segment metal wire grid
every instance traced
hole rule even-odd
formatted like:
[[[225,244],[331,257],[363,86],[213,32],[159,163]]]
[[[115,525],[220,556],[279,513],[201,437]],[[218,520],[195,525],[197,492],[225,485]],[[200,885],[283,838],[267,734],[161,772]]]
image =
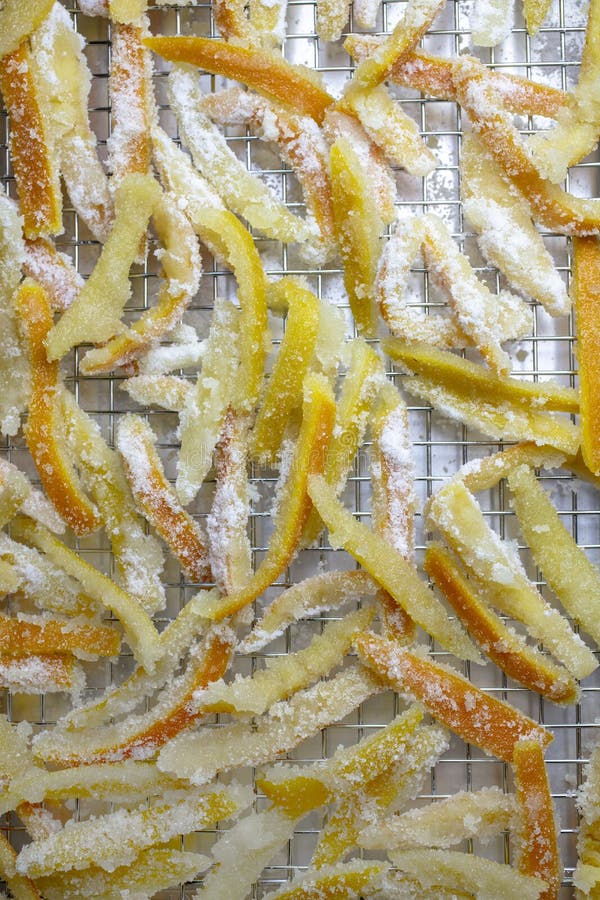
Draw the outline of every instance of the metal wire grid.
[[[512,683],[490,663],[482,671],[464,664],[464,672],[481,688],[508,701],[553,729],[555,739],[547,755],[553,795],[561,824],[560,846],[567,873],[560,898],[572,896],[570,879],[575,860],[577,818],[572,792],[582,781],[584,764],[595,739],[599,679],[592,676],[584,686],[580,704],[564,710]],[[408,90],[397,92],[440,158],[440,165],[425,181],[398,172],[398,205],[406,210],[435,212],[444,219],[493,291],[504,285],[498,273],[483,262],[462,216],[458,172],[463,122],[455,104],[425,99]],[[528,38],[518,11],[512,38],[494,50],[478,52],[484,62],[567,88],[575,82],[585,26],[585,9],[566,0],[555,0],[549,19],[536,38]],[[409,413],[417,473],[416,491],[421,504],[461,464],[502,446],[465,427],[449,423],[424,404],[411,403]],[[534,379],[552,374],[565,384],[574,384],[573,320],[550,320],[538,305],[532,305],[532,336],[514,348],[515,369]],[[289,0],[286,57],[321,70],[331,91],[337,92],[352,70],[351,60],[340,47],[321,43],[316,36],[316,0]],[[460,790],[495,784],[511,789],[510,768],[455,739],[416,802],[425,803]],[[557,508],[578,542],[597,563],[600,559],[599,511],[596,492],[562,472],[545,478],[547,487],[554,490]],[[65,3],[88,42],[87,56],[94,76],[90,101],[91,119],[103,154],[110,131],[108,76],[110,65],[110,28],[104,21],[86,19],[70,2]],[[289,754],[296,761],[309,761],[330,756],[339,744],[349,745],[392,719],[399,701],[388,693],[363,705],[359,711]],[[67,380],[82,406],[96,417],[111,444],[118,419],[127,410],[141,411],[120,388],[120,375],[87,378],[79,374],[79,350],[70,359]],[[339,268],[309,269],[296,250],[256,237],[270,277],[298,273],[304,275],[317,295],[348,310]],[[229,144],[251,170],[258,166],[294,212],[303,206],[293,174],[249,133],[230,131]],[[266,869],[252,895],[257,898],[309,864],[322,820],[316,813],[304,821],[285,850]],[[463,51],[470,43],[468,0],[451,0],[424,41],[427,50],[453,56]],[[200,3],[188,8],[149,8],[153,32],[217,34],[210,4]],[[269,509],[277,473],[252,469],[251,480],[258,493],[250,513],[250,534],[256,565],[267,550],[270,521]],[[207,257],[200,292],[187,317],[205,334],[215,296],[233,294],[233,278]],[[318,549],[305,551],[268,593],[269,597],[320,567],[351,568],[352,559],[323,543]],[[56,242],[71,255],[80,273],[89,275],[99,250],[72,209],[65,208],[65,234]],[[293,627],[266,651],[240,661],[236,670],[249,675],[265,658],[299,649],[328,620],[325,615]],[[16,695],[0,701],[13,720],[28,719],[40,725],[52,723],[63,710],[63,700],[53,695],[37,699]],[[343,499],[366,522],[370,514],[368,444],[358,456]],[[481,498],[486,513],[502,537],[517,537],[507,490],[501,485]],[[176,418],[172,414],[144,409],[157,433],[167,471],[174,476]],[[151,260],[134,274],[134,297],[128,311],[134,317],[153,301],[158,274]],[[170,563],[165,571],[168,606],[159,623],[167,622],[195,591]],[[444,302],[418,263],[414,268],[415,305],[432,312]],[[596,197],[597,161],[594,157],[571,172],[566,188]],[[107,542],[96,536],[76,541],[77,548],[97,566],[110,573],[113,567]],[[0,174],[7,193],[15,194],[8,152],[8,121],[0,111]],[[116,666],[96,665],[90,677],[91,694],[120,677],[132,660],[127,656]],[[405,6],[401,0],[382,0],[377,32],[389,32]],[[3,454],[35,476],[22,436],[4,443]],[[176,139],[176,126],[165,101],[164,72],[159,63],[155,79],[162,123]],[[572,258],[567,240],[546,235],[560,270],[568,280]],[[511,841],[505,837],[484,848],[471,841],[468,848],[504,862],[512,859]],[[210,831],[185,839],[186,849],[209,850],[218,834]],[[192,511],[201,518],[208,512],[212,487],[208,484]],[[4,825],[17,848],[23,840],[22,827],[10,817]],[[194,884],[158,894],[160,898],[190,897]],[[531,576],[544,593],[545,583],[521,544]],[[418,518],[418,558],[424,550],[423,526]],[[206,88],[216,89],[218,78],[203,77]],[[520,123],[525,132],[539,124],[529,119]],[[448,655],[433,645],[431,650],[442,658]],[[256,804],[260,810],[266,803],[259,795]],[[391,369],[390,378],[402,381]]]

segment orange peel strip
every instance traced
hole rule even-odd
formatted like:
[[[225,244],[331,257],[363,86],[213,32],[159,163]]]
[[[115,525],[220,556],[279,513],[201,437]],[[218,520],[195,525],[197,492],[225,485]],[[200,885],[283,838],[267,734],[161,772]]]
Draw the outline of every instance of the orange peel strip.
[[[470,396],[477,394],[478,401],[499,405],[504,401],[551,411],[578,413],[580,408],[579,394],[575,389],[562,387],[554,382],[540,382],[534,383],[495,374],[484,367],[451,353],[419,343],[409,343],[396,339],[386,339],[382,346],[392,359],[414,374],[439,381],[451,390]]]
[[[334,424],[335,406],[332,390],[323,375],[309,374],[304,383],[303,419],[291,466],[291,476],[283,485],[275,531],[267,552],[260,566],[245,586],[217,602],[207,602],[206,615],[218,621],[235,613],[249,604],[268,588],[289,563],[296,552],[312,507],[312,503],[307,488],[310,477],[323,470]]]
[[[450,620],[441,604],[417,574],[416,567],[405,559],[379,535],[372,532],[343,507],[332,488],[319,476],[313,476],[309,481],[309,493],[318,511],[330,532],[330,543],[334,546],[341,546],[354,557],[414,620],[444,646],[460,658],[479,662],[480,656],[461,626],[454,620]]]
[[[279,755],[292,749],[327,726],[342,719],[369,697],[381,690],[378,682],[367,670],[356,667],[348,667],[332,678],[295,694],[287,701],[274,705],[268,714],[257,718],[255,724],[237,723],[216,728],[205,728],[198,732],[181,736],[164,747],[159,755],[157,765],[160,770],[187,779],[193,784],[200,784],[210,780],[219,772],[246,765],[256,765],[271,761]]]
[[[68,622],[56,620],[24,621],[0,615],[0,654],[4,656],[12,656],[70,654],[78,655],[82,653],[97,656],[118,656],[121,640],[119,632],[110,627],[86,625],[73,625]]]
[[[370,575],[362,570],[326,572],[303,580],[284,591],[268,606],[262,617],[255,623],[251,632],[237,647],[239,653],[252,653],[263,648],[267,644],[283,633],[288,626],[302,618],[318,615],[325,611],[334,610],[347,603],[361,598],[374,599],[378,594],[379,588]]]
[[[40,26],[54,5],[53,0],[5,0],[0,13],[0,59],[18,49],[25,39]]]
[[[531,690],[558,703],[568,704],[577,702],[579,694],[575,680],[563,667],[556,664],[549,658],[527,644],[523,638],[505,625],[500,618],[479,599],[448,552],[438,545],[430,544],[427,548],[424,565],[425,570],[449,602],[479,647],[502,671]]]
[[[411,809],[364,828],[359,837],[359,846],[369,849],[408,849],[414,847],[428,847],[446,849],[465,840],[476,838],[483,841],[510,829],[517,805],[512,796],[501,792],[497,786],[471,792],[461,791],[445,799],[434,802],[425,807]]]
[[[464,136],[460,163],[461,187],[465,216],[478,234],[478,244],[486,260],[498,268],[518,291],[542,303],[547,312],[552,316],[568,315],[571,305],[566,288],[542,239],[531,219],[529,205],[510,182],[496,171],[493,158],[476,136],[472,134]]]
[[[420,885],[428,889],[428,896],[445,896],[444,890],[456,892],[465,896],[477,896],[480,900],[501,897],[505,900],[537,900],[543,896],[546,885],[541,879],[523,875],[510,866],[498,863],[482,857],[462,852],[443,850],[419,850],[394,851],[390,856],[394,865],[402,872],[414,877]]]
[[[530,205],[534,220],[548,228],[561,234],[582,236],[600,233],[600,201],[581,199],[567,193],[541,175],[511,119],[484,66],[472,59],[461,61],[454,73],[458,102],[469,115],[473,129],[480,138],[510,181],[523,195]]]
[[[337,240],[344,267],[344,282],[352,311],[358,331],[367,337],[375,337],[377,317],[373,294],[373,288],[380,251],[380,240],[384,226],[376,201],[368,170],[362,169],[360,158],[347,137],[338,137],[330,150],[331,177],[334,217]]]
[[[222,677],[231,659],[233,636],[228,629],[218,628],[209,633],[191,658],[182,676],[171,680],[148,713],[137,715],[129,715],[126,722],[94,729],[83,728],[77,732],[61,729],[41,734],[33,747],[35,754],[46,761],[62,765],[86,765],[92,763],[108,763],[132,759],[139,760],[153,758],[159,749],[189,728],[205,713],[194,700],[194,693]]]
[[[214,451],[230,405],[236,399],[238,371],[241,351],[240,312],[232,303],[215,298],[211,325],[195,387],[180,413],[180,449],[177,465],[176,491],[182,502],[186,505],[194,499],[201,487],[211,467]]]
[[[227,411],[214,455],[216,486],[213,501],[207,520],[207,531],[209,547],[209,559],[216,586],[225,594],[232,594],[245,589],[252,573],[251,545],[248,537],[249,497],[248,464],[249,459],[248,442],[249,419],[246,415],[238,416],[230,407]]]
[[[133,710],[140,702],[160,689],[173,677],[182,657],[189,653],[191,645],[198,640],[206,629],[206,621],[199,610],[205,595],[203,590],[188,602],[173,621],[169,623],[159,636],[161,656],[152,674],[139,667],[119,685],[108,688],[99,699],[75,708],[71,710],[59,719],[53,734],[63,731],[75,731],[101,725],[111,719],[117,720]]]
[[[122,624],[126,639],[141,665],[151,671],[160,655],[160,645],[158,641],[158,634],[150,618],[136,598],[121,589],[104,575],[80,558],[57,539],[53,534],[31,520],[19,519],[14,522],[13,533],[17,538],[43,551],[52,562],[78,581],[90,597],[103,607],[111,609]]]
[[[598,664],[593,653],[572,630],[568,621],[544,599],[527,577],[520,563],[511,551],[510,545],[502,541],[489,526],[479,505],[459,479],[449,483],[434,495],[429,505],[428,518],[431,527],[437,528],[469,573],[477,579],[479,588],[494,606],[507,615],[524,623],[533,637],[543,642],[559,661],[578,679],[584,678],[597,668]]]
[[[152,152],[150,136],[150,104],[153,100],[151,73],[152,69],[151,59],[143,39],[145,29],[135,24],[113,24],[111,47],[110,91],[112,115],[112,132],[108,141],[109,167],[112,172],[113,190],[119,188],[126,176],[135,173],[143,175],[149,174]]]
[[[84,54],[85,42],[74,26],[72,18],[63,6],[55,4],[49,16],[31,38],[31,58],[36,82],[38,86],[43,117],[48,126],[49,138],[74,209],[89,228],[96,239],[102,242],[106,240],[114,214],[108,179],[97,152],[97,138],[90,126],[88,108],[92,77]]]
[[[343,106],[345,100],[360,90],[377,86],[387,79],[394,66],[404,59],[425,34],[437,14],[444,5],[445,0],[412,0],[405,9],[403,16],[394,29],[374,51],[370,56],[359,63],[341,101]]]
[[[459,59],[436,56],[421,49],[415,49],[398,63],[394,64],[389,76],[390,81],[439,99],[456,101],[456,91],[452,77]],[[559,110],[568,103],[568,94],[560,89],[516,75],[497,70],[489,70],[489,78],[511,112],[523,115],[537,115],[555,119]],[[383,38],[362,34],[351,34],[345,39],[344,48],[359,63],[374,51],[382,42]]]
[[[56,655],[37,655],[17,656],[0,654],[0,687],[5,688],[11,693],[41,694],[76,690],[80,690],[83,686],[83,673],[72,656]]]
[[[142,314],[138,320],[125,332],[113,338],[103,347],[88,351],[80,362],[80,369],[85,374],[95,374],[107,372],[120,366],[128,365],[146,350],[180,323],[184,313],[198,289],[201,272],[201,263],[198,243],[191,225],[169,195],[163,195],[153,209],[153,223],[162,245],[161,260],[165,280],[160,289],[156,305]]]
[[[589,470],[596,475],[600,475],[600,405],[598,401],[598,386],[600,382],[600,356],[597,352],[597,339],[599,320],[598,314],[600,298],[600,290],[598,284],[598,274],[600,270],[600,244],[597,238],[576,238],[573,243],[574,253],[572,292],[577,324],[577,355],[579,366],[579,374],[581,401],[581,414],[582,452],[584,461]]]
[[[292,278],[284,278],[277,284],[278,294],[288,309],[284,336],[254,423],[251,438],[252,452],[259,460],[273,463],[281,446],[287,424],[292,414],[300,410],[302,402],[302,385],[315,351],[319,326],[319,299],[300,282]]]
[[[74,302],[85,282],[75,268],[69,256],[58,251],[54,243],[44,238],[39,238],[33,241],[26,241],[26,253],[24,265],[24,272],[40,284],[46,291],[53,309],[63,311]]]
[[[289,106],[299,113],[309,115],[320,124],[328,107],[335,101],[319,84],[305,67],[292,65],[276,54],[260,49],[250,49],[236,45],[199,37],[174,37],[156,36],[145,39],[144,43],[154,51],[170,61],[193,64],[209,72],[239,81]]]
[[[542,748],[536,740],[522,740],[516,743],[513,760],[513,767],[516,789],[516,794],[521,820],[521,838],[523,842],[520,849],[518,868],[520,873],[542,879],[547,886],[540,896],[540,900],[556,900],[560,889],[563,871],[558,848],[556,823],[554,817],[552,797]]]
[[[167,479],[156,447],[154,434],[148,424],[139,416],[128,414],[120,420],[116,442],[119,452],[124,463],[127,476],[134,498],[147,519],[168,545],[188,576],[199,583],[210,579],[205,537],[199,525],[183,508],[173,488]]]
[[[516,742],[524,737],[535,739],[545,747],[553,738],[550,732],[506,703],[484,693],[449,667],[443,666],[373,634],[357,638],[355,645],[360,659],[369,666],[395,690],[401,693],[410,693],[423,703],[435,718],[456,733],[464,740],[505,761],[512,761]]]
[[[379,534],[407,560],[414,559],[415,538],[414,533],[414,514],[416,507],[416,498],[414,492],[414,467],[408,427],[408,412],[400,394],[392,385],[386,382],[381,388],[371,416],[371,432],[373,441],[371,463],[372,501],[372,530]],[[415,634],[415,624],[408,614],[385,592],[381,591],[378,599],[380,604],[387,636],[394,636],[400,643],[411,643]]]
[[[240,786],[225,787],[212,787],[202,791],[190,791],[186,798],[147,808],[119,811],[77,822],[43,840],[34,842],[23,849],[17,858],[17,871],[35,878],[73,869],[81,870],[94,865],[109,871],[120,865],[132,863],[141,851],[158,843],[163,843],[176,836],[209,827],[220,820],[227,819],[250,802],[249,792]]]
[[[38,89],[34,81],[29,51],[23,44],[0,61],[0,88],[10,120],[11,131],[10,146],[21,210],[24,220],[24,233],[27,238],[34,239],[40,236],[54,235],[62,232],[62,198],[58,168],[50,148],[38,96]]]
[[[150,175],[132,174],[125,176],[118,190],[115,200],[116,214],[112,229],[96,265],[77,298],[50,331],[46,343],[49,360],[58,360],[77,344],[85,341],[99,343],[107,340],[124,329],[121,319],[124,307],[131,294],[129,270],[138,251],[140,239],[145,233],[151,213],[161,194],[159,185]]]
[[[250,23],[249,18],[246,14],[246,4],[241,0],[214,0],[213,15],[216,27],[225,41],[250,47],[261,43],[260,38]]]
[[[139,516],[118,455],[103,439],[98,424],[80,407],[71,393],[64,391],[61,398],[61,409],[69,450],[79,462],[82,480],[97,505],[103,525],[111,542],[116,569],[116,579],[119,585],[136,597],[148,614],[164,607],[166,602],[164,589],[160,580],[164,562],[162,547],[156,536],[146,533],[144,520]]]
[[[320,128],[310,117],[295,114],[271,100],[238,88],[234,88],[207,95],[202,102],[202,109],[219,125],[246,124],[263,140],[276,143],[283,160],[292,167],[303,189],[308,215],[315,221],[321,238],[315,242],[315,251],[327,259],[334,253],[334,230],[331,183],[328,168],[328,148]]]
[[[552,503],[528,466],[522,465],[513,469],[508,475],[508,482],[512,495],[514,508],[524,537],[538,566],[542,569],[544,577],[570,616],[600,645],[600,574],[566,529]]]
[[[32,368],[32,388],[26,432],[26,440],[45,490],[60,515],[78,535],[93,531],[99,527],[100,522],[96,511],[84,494],[61,439],[62,424],[59,407],[59,400],[62,387],[59,380],[59,363],[48,361],[44,342],[52,327],[53,319],[49,301],[42,287],[27,278],[22,284],[15,298],[15,306],[20,319],[22,333],[27,346]]]
[[[129,894],[152,895],[159,891],[175,886],[181,882],[193,881],[197,875],[206,869],[210,863],[209,858],[193,853],[159,845],[141,852],[130,865],[117,867],[114,871],[108,872],[96,866],[41,877],[35,880],[42,890],[45,900],[82,900],[82,898],[117,897]]]
[[[272,894],[272,900],[313,900],[316,896],[322,900],[338,900],[348,897],[362,896],[362,891],[381,877],[388,867],[385,863],[377,863],[357,860],[342,864],[324,868],[317,871],[309,871],[293,881],[286,887]]]

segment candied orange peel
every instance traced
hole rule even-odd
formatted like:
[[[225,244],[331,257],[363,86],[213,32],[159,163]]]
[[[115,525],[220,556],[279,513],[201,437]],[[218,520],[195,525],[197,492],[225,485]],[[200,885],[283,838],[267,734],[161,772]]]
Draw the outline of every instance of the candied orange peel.
[[[456,732],[466,741],[505,761],[513,761],[516,743],[522,738],[534,739],[544,746],[553,740],[551,733],[506,703],[484,693],[449,667],[440,665],[423,656],[374,635],[366,635],[354,641],[360,658],[399,692],[412,694],[424,704],[437,720]]]

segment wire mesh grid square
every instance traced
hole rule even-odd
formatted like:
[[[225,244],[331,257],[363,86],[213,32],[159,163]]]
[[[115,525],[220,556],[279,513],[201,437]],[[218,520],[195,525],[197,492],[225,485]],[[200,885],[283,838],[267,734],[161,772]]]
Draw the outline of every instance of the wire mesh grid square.
[[[573,792],[582,782],[583,766],[596,739],[599,678],[588,678],[577,706],[559,708],[520,687],[489,663],[481,670],[463,663],[463,672],[485,691],[506,700],[552,729],[555,738],[547,753],[549,775],[560,826],[560,850],[566,870],[560,899],[571,896],[577,824]],[[414,91],[399,88],[395,92],[438,157],[437,169],[424,180],[397,171],[398,206],[410,212],[434,212],[443,219],[492,291],[505,286],[498,272],[484,263],[462,216],[458,171],[463,124],[456,104],[423,98]],[[576,83],[586,24],[586,7],[578,0],[554,0],[547,20],[535,38],[528,37],[518,8],[512,36],[496,49],[474,51],[485,63],[566,89]],[[425,405],[411,403],[409,413],[417,476],[416,489],[420,506],[461,464],[499,449],[501,445],[461,425],[450,423]],[[118,417],[131,410],[146,413],[156,433],[167,472],[174,478],[177,446],[175,414],[139,407],[120,389],[120,375],[85,377],[79,373],[79,354],[76,350],[66,363],[67,382],[82,406],[95,417],[112,447]],[[573,320],[550,320],[540,305],[531,304],[532,335],[511,348],[514,370],[532,379],[553,375],[566,386],[575,384]],[[289,0],[284,53],[290,61],[304,63],[322,72],[329,90],[337,95],[354,66],[341,45],[321,42],[316,35],[316,1]],[[462,790],[494,785],[512,789],[510,767],[455,739],[415,803],[426,803]],[[93,77],[89,114],[104,158],[111,124],[108,79],[110,64],[110,27],[105,20],[88,19],[68,0],[64,2],[87,41],[86,53]],[[594,562],[600,562],[600,515],[596,491],[561,471],[545,478],[563,521]],[[354,714],[287,755],[297,762],[329,757],[340,744],[350,745],[390,721],[398,710],[398,700],[390,692],[366,703]],[[295,249],[256,237],[269,278],[301,272],[317,295],[348,310],[339,268],[309,269]],[[302,210],[302,198],[294,174],[250,134],[228,131],[230,146],[250,169],[260,169],[268,183],[295,212]],[[271,863],[253,889],[253,897],[261,897],[309,864],[322,820],[320,812],[303,819],[291,842]],[[473,0],[450,0],[422,43],[429,52],[450,56],[472,49],[469,21]],[[148,7],[153,33],[217,35],[210,3],[179,7]],[[250,518],[253,561],[257,566],[266,551],[270,532],[270,508],[277,473],[252,468],[251,479],[255,489]],[[186,317],[205,336],[215,296],[234,296],[234,279],[205,255],[201,288]],[[267,599],[317,569],[354,568],[354,561],[342,551],[333,551],[322,539],[320,548],[304,551],[267,593]],[[100,249],[68,204],[64,214],[65,232],[56,242],[85,277],[91,271]],[[0,706],[15,722],[25,718],[41,726],[53,722],[65,709],[66,701],[55,695],[38,698],[2,695]],[[301,649],[329,618],[324,616],[299,623],[263,652],[239,661],[234,671],[249,675],[269,657]],[[367,444],[357,457],[343,499],[362,521],[370,521],[369,448]],[[502,537],[519,539],[507,492],[501,484],[481,498],[486,515]],[[158,282],[158,269],[151,256],[145,266],[135,269],[133,298],[126,311],[133,319],[154,300]],[[165,570],[167,609],[156,618],[161,628],[195,592],[169,562]],[[89,697],[98,694],[106,685],[121,680],[132,666],[131,656],[125,654],[118,664],[96,664],[89,677]],[[412,300],[420,308],[431,312],[443,302],[422,266],[415,265],[411,278]],[[598,164],[594,156],[570,171],[566,188],[584,196],[597,196]],[[108,541],[93,535],[74,543],[85,558],[110,575],[113,569]],[[0,110],[0,177],[7,193],[16,196],[8,149],[9,127],[6,114]],[[166,103],[165,66],[157,60],[155,80],[162,124],[173,138],[178,138],[175,120]],[[376,33],[389,33],[403,11],[404,0],[381,0]],[[571,250],[566,238],[543,235],[565,280],[570,276]],[[4,443],[1,453],[37,479],[21,435]],[[513,857],[510,839],[507,835],[484,847],[471,841],[466,848],[506,863]],[[208,852],[218,833],[210,831],[184,839],[185,848]],[[210,482],[201,492],[192,510],[199,518],[207,515],[213,490]],[[3,825],[16,848],[24,841],[19,820],[8,817]],[[201,881],[159,893],[160,898],[190,897]],[[422,561],[424,538],[422,518],[417,516],[417,560]],[[543,120],[520,118],[523,133],[548,125]],[[545,584],[530,559],[527,572],[545,594]],[[221,87],[220,78],[202,76],[205,91]],[[85,801],[74,813],[104,808]],[[258,811],[268,805],[259,793],[256,804]],[[448,656],[432,644],[435,656]],[[402,381],[390,366],[390,378]],[[354,31],[351,9],[348,32]]]

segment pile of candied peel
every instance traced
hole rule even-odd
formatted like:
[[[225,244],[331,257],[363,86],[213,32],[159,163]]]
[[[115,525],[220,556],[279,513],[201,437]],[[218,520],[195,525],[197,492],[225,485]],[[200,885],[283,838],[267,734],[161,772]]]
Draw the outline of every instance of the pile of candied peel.
[[[353,60],[352,74],[334,98],[318,71],[288,61],[284,53],[286,0],[213,0],[217,38],[153,34],[145,0],[80,0],[76,16],[57,0],[5,0],[0,5],[0,88],[7,114],[12,175],[0,200],[0,430],[12,447],[25,442],[30,473],[0,459],[0,677],[8,714],[0,716],[0,804],[12,841],[0,830],[0,876],[14,899],[143,898],[171,889],[205,900],[344,898],[557,898],[563,882],[580,898],[600,896],[600,749],[578,748],[591,757],[577,799],[580,818],[576,868],[565,873],[545,754],[557,732],[464,676],[485,665],[550,709],[577,704],[600,645],[600,573],[569,532],[538,475],[560,469],[600,486],[600,202],[562,189],[569,169],[595,150],[600,132],[600,0],[591,0],[579,79],[569,92],[486,66],[474,56],[439,57],[419,47],[446,0],[408,0],[390,34],[349,34],[342,45]],[[458,105],[462,114],[460,189],[465,219],[505,288],[492,292],[439,215],[399,215],[398,174],[422,180],[436,169],[437,157],[399,100],[398,86]],[[400,390],[505,448],[456,469],[418,510],[407,407]],[[556,320],[569,315],[575,307],[579,387],[515,377],[515,342],[530,335],[536,307]],[[503,785],[476,785],[428,803],[415,802],[443,755],[467,744],[503,764]],[[110,129],[106,144],[89,124],[91,76],[83,35],[89,16],[110,19]],[[244,165],[228,139],[235,130],[268,144],[295,178],[304,203],[285,203],[262,175]],[[394,698],[395,718],[315,760],[309,742],[384,693]],[[306,277],[268,274],[265,242],[279,242],[314,271],[343,266],[343,308],[316,297]],[[506,0],[477,0],[472,26],[473,45],[493,48],[511,32],[512,5]],[[253,472],[276,481],[265,548],[257,554],[250,540]],[[112,434],[84,406],[84,386],[108,375],[124,409]],[[211,258],[217,271],[230,272],[237,288],[228,300],[217,295],[201,327],[194,316]],[[77,215],[81,239],[96,255],[85,280],[64,248],[63,206]],[[349,16],[348,0],[317,0],[319,41],[339,41]],[[370,516],[354,516],[345,493],[361,450],[371,490]],[[509,541],[488,514],[487,491],[508,492],[521,538]],[[316,837],[300,876],[269,878],[308,828]],[[570,295],[540,232],[569,237],[573,258]],[[424,311],[408,290],[415,264],[427,273],[445,301]],[[177,454],[169,458],[154,427],[158,410],[177,419]],[[159,267],[158,290],[136,309],[136,286],[151,259]],[[548,13],[548,0],[524,0],[523,14],[532,41]],[[379,19],[375,0],[354,0],[353,23],[373,32]],[[543,117],[547,129],[522,136],[521,117]],[[290,584],[291,564],[327,560]],[[104,691],[97,687],[123,649],[124,661]],[[176,610],[167,604],[174,579],[187,599]],[[532,557],[546,585],[530,579],[521,547]],[[499,840],[509,851],[500,863],[482,845]],[[178,140],[165,127],[165,84]],[[44,722],[25,698],[44,695]],[[111,566],[88,552],[94,534]],[[415,536],[421,516],[427,533],[423,549]]]

